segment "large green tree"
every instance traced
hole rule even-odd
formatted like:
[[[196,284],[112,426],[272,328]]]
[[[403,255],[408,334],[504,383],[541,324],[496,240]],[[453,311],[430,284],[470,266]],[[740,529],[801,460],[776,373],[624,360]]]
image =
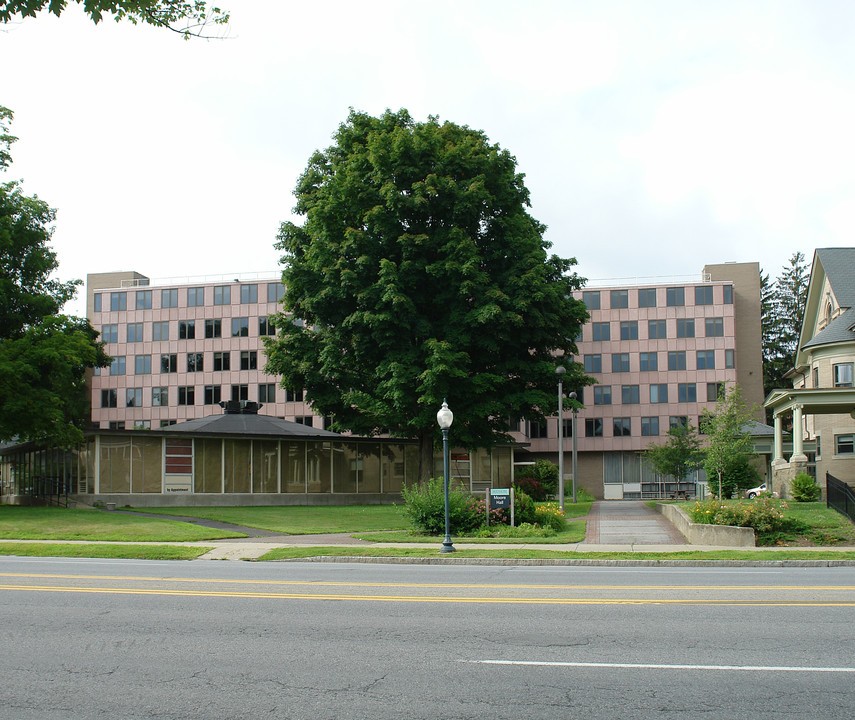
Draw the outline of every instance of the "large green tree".
[[[70,0],[75,3],[83,6],[84,12],[97,24],[107,15],[117,21],[126,19],[135,24],[142,23],[175,31],[187,37],[193,35],[202,35],[205,27],[211,25],[226,25],[229,20],[229,15],[218,7],[211,7],[203,0]],[[33,17],[40,11],[46,10],[59,17],[68,5],[68,0],[0,0],[0,23],[8,23],[20,18]]]
[[[543,226],[528,214],[529,195],[513,156],[490,141],[482,132],[433,118],[417,123],[403,110],[374,117],[353,110],[336,132],[333,146],[313,155],[296,188],[296,213],[305,217],[303,224],[282,223],[277,247],[283,252],[284,312],[278,318],[279,337],[268,342],[268,372],[281,375],[285,387],[303,388],[316,411],[334,419],[334,427],[363,435],[383,433],[420,439],[422,478],[431,471],[429,462],[438,433],[436,413],[445,397],[454,413],[453,441],[466,447],[487,446],[507,437],[511,418],[541,418],[556,406],[555,356],[576,353],[574,339],[588,316],[584,305],[570,295],[583,282],[572,270],[576,260],[549,255]],[[578,364],[565,362],[568,387],[587,384]]]
[[[664,476],[671,476],[682,482],[691,473],[703,465],[704,454],[701,448],[696,428],[690,424],[679,424],[669,429],[665,442],[658,444],[650,444],[642,454],[644,461],[657,473]]]
[[[87,416],[85,377],[87,368],[106,366],[108,359],[97,340],[97,333],[86,320],[60,315],[60,309],[74,294],[81,281],[61,282],[51,277],[58,265],[55,253],[49,247],[55,213],[43,200],[25,195],[17,181],[0,183],[0,441],[15,438],[67,446],[82,439],[81,429]],[[10,147],[15,138],[8,132],[12,114],[7,108],[0,108],[0,169],[5,170],[11,161]]]
[[[719,497],[728,497],[739,487],[741,482],[753,482],[757,476],[748,476],[742,471],[754,455],[753,444],[749,429],[753,419],[753,412],[745,403],[739,386],[734,384],[727,388],[723,387],[719,395],[715,410],[704,409],[701,426],[708,440],[708,445],[705,452],[704,467],[710,492]]]

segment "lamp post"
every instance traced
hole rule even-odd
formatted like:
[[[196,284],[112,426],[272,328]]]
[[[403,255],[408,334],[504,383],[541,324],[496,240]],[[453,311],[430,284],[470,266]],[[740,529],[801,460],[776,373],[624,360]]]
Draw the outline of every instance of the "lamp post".
[[[558,467],[559,477],[558,482],[559,504],[561,511],[564,512],[564,449],[563,426],[563,389],[562,382],[566,369],[562,366],[555,367],[555,372],[558,377],[558,444],[559,448],[558,463]]]
[[[441,409],[437,413],[437,421],[442,431],[443,437],[444,484],[445,524],[445,537],[442,544],[441,553],[455,552],[450,535],[449,492],[449,477],[450,473],[449,462],[448,437],[448,431],[453,421],[453,414],[448,407],[446,400],[444,399]]]
[[[570,392],[569,398],[574,401],[572,411],[573,420],[572,421],[572,472],[573,476],[572,485],[572,496],[574,505],[577,501],[577,439],[578,435],[577,422],[577,413],[578,409],[575,403],[578,395],[574,392]]]

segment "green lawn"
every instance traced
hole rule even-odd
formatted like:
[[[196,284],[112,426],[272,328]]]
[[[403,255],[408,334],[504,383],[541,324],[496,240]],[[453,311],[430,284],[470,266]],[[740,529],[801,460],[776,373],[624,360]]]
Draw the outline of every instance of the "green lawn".
[[[95,541],[140,542],[181,542],[240,537],[246,537],[245,534],[219,530],[166,519],[140,517],[128,514],[81,509],[49,507],[31,507],[0,505],[0,539],[86,540]]]
[[[410,525],[397,506],[389,505],[371,505],[367,506],[278,506],[135,508],[140,512],[179,516],[187,516],[219,521],[237,525],[296,535],[338,533],[369,532],[389,530],[406,530]]]
[[[826,506],[825,502],[799,503],[787,500],[788,508],[785,514],[803,523],[808,527],[803,536],[807,540],[818,545],[855,544],[855,527],[849,518]]]
[[[117,559],[176,560],[193,560],[209,551],[210,547],[192,547],[168,545],[139,545],[93,544],[28,543],[0,542],[0,555],[40,557],[108,558]]]

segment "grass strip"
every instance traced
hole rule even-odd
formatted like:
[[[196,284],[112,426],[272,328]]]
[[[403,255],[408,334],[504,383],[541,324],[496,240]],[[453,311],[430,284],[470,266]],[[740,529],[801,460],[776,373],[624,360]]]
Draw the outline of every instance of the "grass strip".
[[[210,551],[211,547],[193,547],[170,545],[127,545],[86,543],[80,544],[52,543],[26,543],[0,542],[0,555],[43,557],[103,558],[120,559],[171,560],[193,560]]]
[[[666,553],[624,552],[577,552],[525,549],[516,550],[510,549],[493,550],[487,549],[460,549],[451,554],[441,554],[438,543],[434,548],[376,548],[360,546],[306,547],[277,548],[258,558],[257,561],[266,561],[320,557],[442,557],[517,559],[598,560],[736,560],[763,561],[796,560],[855,560],[855,552],[815,551],[735,551],[731,550],[713,551],[693,551]]]
[[[185,542],[242,537],[246,534],[205,527],[167,519],[140,517],[131,514],[106,512],[97,510],[50,507],[36,507],[0,505],[0,539],[80,540],[126,542]]]

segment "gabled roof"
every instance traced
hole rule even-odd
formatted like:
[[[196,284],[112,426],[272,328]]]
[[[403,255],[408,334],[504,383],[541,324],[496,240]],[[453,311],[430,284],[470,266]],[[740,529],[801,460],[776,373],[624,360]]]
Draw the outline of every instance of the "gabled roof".
[[[228,413],[220,415],[213,415],[180,423],[161,429],[164,433],[196,436],[203,435],[222,436],[271,437],[279,438],[286,436],[305,438],[322,438],[326,439],[341,438],[340,434],[273,417],[255,414]]]
[[[840,307],[851,308],[855,307],[855,247],[847,247],[845,248],[825,248],[816,250],[815,257],[819,261],[832,288],[835,297]]]
[[[851,307],[843,313],[833,320],[824,328],[806,343],[802,347],[807,348],[826,344],[844,342],[855,342],[855,331],[852,329],[855,324],[855,307]]]

